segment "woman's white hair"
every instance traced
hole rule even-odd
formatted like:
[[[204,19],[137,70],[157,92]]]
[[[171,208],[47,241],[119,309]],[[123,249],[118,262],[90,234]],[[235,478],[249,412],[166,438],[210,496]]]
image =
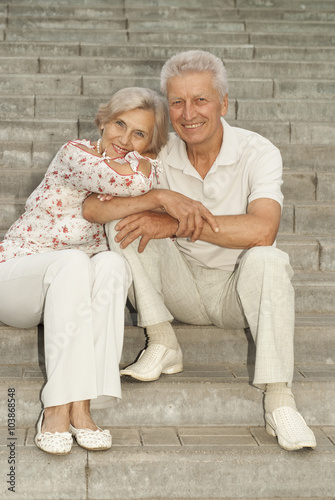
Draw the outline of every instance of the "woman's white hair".
[[[218,92],[221,103],[223,99],[228,92],[228,85],[226,69],[221,59],[214,55],[208,52],[200,50],[191,50],[189,51],[181,52],[171,57],[164,65],[161,72],[160,86],[163,94],[167,96],[167,87],[169,79],[176,76],[182,76],[189,73],[206,72],[211,72],[213,76],[213,83],[214,87]]]
[[[132,87],[122,89],[116,92],[106,104],[101,104],[98,109],[95,119],[95,123],[100,132],[105,125],[109,123],[119,115],[127,111],[136,109],[151,110],[155,113],[155,122],[152,140],[149,151],[157,154],[163,146],[167,143],[168,137],[168,128],[169,120],[166,99],[151,89],[136,87]]]

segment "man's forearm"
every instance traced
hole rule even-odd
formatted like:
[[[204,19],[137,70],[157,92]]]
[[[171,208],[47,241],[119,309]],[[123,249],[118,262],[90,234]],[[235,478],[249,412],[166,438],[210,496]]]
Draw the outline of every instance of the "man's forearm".
[[[261,222],[255,216],[248,215],[226,216],[217,216],[216,219],[220,228],[218,233],[213,232],[207,223],[205,223],[199,240],[205,241],[225,248],[246,249],[256,246],[267,245],[271,245],[274,240]]]
[[[270,246],[274,242],[279,228],[281,211],[280,205],[276,201],[267,199],[259,199],[251,203],[249,213],[239,215],[215,216],[219,226],[219,232],[214,233],[206,222],[199,239],[225,248],[246,249],[258,246]]]

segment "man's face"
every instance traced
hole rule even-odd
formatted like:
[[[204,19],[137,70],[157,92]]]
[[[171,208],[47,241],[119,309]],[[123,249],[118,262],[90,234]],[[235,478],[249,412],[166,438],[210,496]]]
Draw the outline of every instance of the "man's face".
[[[188,146],[207,146],[210,148],[221,146],[222,136],[222,126],[220,121],[220,117],[226,114],[228,107],[228,95],[226,95],[222,103],[220,103],[218,91],[213,86],[213,75],[209,72],[199,72],[195,73],[190,73],[180,77],[176,76],[169,79],[167,86],[170,118],[174,129],[181,139],[186,142]]]

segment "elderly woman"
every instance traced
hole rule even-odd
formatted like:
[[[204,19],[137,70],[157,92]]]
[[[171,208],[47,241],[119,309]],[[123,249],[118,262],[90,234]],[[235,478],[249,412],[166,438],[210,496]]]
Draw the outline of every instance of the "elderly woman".
[[[156,161],[142,155],[154,157],[167,140],[168,116],[164,99],[150,89],[130,88],[116,92],[108,103],[100,106],[95,121],[101,135],[99,141],[80,140],[70,141],[61,148],[50,165],[42,182],[28,198],[24,214],[12,225],[0,246],[0,321],[7,325],[22,328],[35,326],[44,321],[45,353],[47,380],[42,392],[43,409],[37,425],[36,445],[47,453],[65,454],[70,452],[74,436],[80,446],[90,450],[101,450],[111,448],[111,436],[108,430],[102,430],[95,425],[90,413],[90,401],[96,407],[106,407],[113,399],[121,397],[119,365],[123,341],[125,301],[131,277],[128,265],[122,257],[108,250],[103,225],[87,222],[82,216],[82,204],[86,197],[93,192],[109,194],[113,196],[131,196],[144,194],[154,186],[156,174]]]

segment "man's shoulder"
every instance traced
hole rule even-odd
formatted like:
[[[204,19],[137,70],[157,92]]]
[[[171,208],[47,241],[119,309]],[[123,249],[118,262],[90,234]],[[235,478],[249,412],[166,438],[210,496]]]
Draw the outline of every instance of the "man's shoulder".
[[[231,127],[235,134],[238,142],[241,147],[249,145],[251,147],[266,147],[271,148],[278,149],[268,138],[252,130],[242,128],[238,127]]]

